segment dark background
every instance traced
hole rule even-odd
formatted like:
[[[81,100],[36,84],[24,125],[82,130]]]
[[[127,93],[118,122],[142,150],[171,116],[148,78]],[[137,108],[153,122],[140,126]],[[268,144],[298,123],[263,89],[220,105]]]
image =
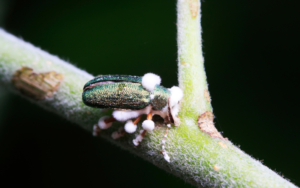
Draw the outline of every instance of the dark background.
[[[299,171],[300,167],[299,154],[299,85],[299,13],[300,1],[275,1],[205,0],[202,4],[203,45],[205,64],[217,128],[236,145],[255,158],[261,160],[269,167],[300,186]],[[102,74],[121,74],[142,75],[148,72],[153,72],[162,76],[162,85],[169,87],[177,84],[176,9],[176,1],[148,0],[144,1],[136,0],[125,1],[121,0],[108,1],[84,0],[42,0],[21,0],[9,1],[0,0],[0,25],[9,32],[49,52],[58,56],[95,75]],[[1,90],[0,129],[0,187],[7,187],[163,187],[192,187],[177,178],[101,139],[93,137],[88,133],[57,116],[46,111],[18,97]]]

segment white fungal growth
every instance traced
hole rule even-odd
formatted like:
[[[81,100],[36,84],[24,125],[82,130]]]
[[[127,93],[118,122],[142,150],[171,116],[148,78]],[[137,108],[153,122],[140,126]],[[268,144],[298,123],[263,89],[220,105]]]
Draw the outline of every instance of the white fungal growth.
[[[157,75],[152,73],[149,73],[145,74],[142,78],[142,86],[147,90],[150,92],[152,92],[154,89],[156,85],[160,85],[161,81],[161,80],[160,76]]]
[[[150,113],[151,109],[151,106],[147,106],[146,108],[139,110],[115,110],[112,114],[114,118],[118,121],[127,121],[127,120],[135,118],[139,116],[139,115],[146,114]]]
[[[148,131],[152,131],[155,127],[155,125],[153,121],[151,120],[145,120],[142,124],[143,129]]]
[[[106,119],[110,118],[108,116],[104,116],[100,118],[98,122],[98,125],[100,129],[109,129],[107,128],[111,127],[112,123],[113,122],[105,123],[105,119]]]
[[[183,97],[183,92],[179,87],[175,86],[174,86],[168,90],[172,93],[171,94],[169,101],[170,108],[172,112],[171,112],[175,122],[175,125],[178,126],[178,121],[175,121],[175,120],[177,117],[179,110],[179,103]]]
[[[126,121],[130,119],[138,117],[141,114],[137,111],[125,110],[117,110],[112,113],[112,114],[115,119],[119,121]]]
[[[124,127],[125,131],[128,133],[134,133],[136,130],[137,129],[137,125],[133,124],[132,120],[128,120],[130,121],[127,121]]]
[[[146,130],[141,130],[139,135],[133,140],[133,144],[136,146],[138,146],[141,141],[143,140],[145,132],[144,134],[144,131]]]
[[[175,86],[174,86],[168,90],[171,92],[170,100],[170,104],[171,108],[178,104],[179,102],[183,97],[183,92],[179,87]]]
[[[154,99],[155,96],[152,94],[150,96],[151,101],[153,99]]]
[[[101,130],[97,124],[96,123],[93,127],[93,134],[92,132],[93,136],[98,136],[99,135]]]

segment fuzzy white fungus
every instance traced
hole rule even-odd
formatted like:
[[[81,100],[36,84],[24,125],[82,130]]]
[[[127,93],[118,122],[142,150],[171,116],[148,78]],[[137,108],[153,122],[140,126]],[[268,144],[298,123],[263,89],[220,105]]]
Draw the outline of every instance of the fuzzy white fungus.
[[[143,129],[148,131],[152,131],[154,129],[155,125],[153,121],[151,120],[145,120],[142,124]]]
[[[141,130],[139,135],[133,140],[133,144],[136,146],[138,146],[141,141],[143,140],[143,135],[142,137],[143,130]]]
[[[154,99],[155,96],[152,94],[150,96],[151,101],[153,99]]]
[[[126,121],[130,119],[138,117],[139,115],[146,114],[150,113],[151,109],[151,106],[147,106],[146,108],[139,110],[115,110],[112,114],[115,119],[119,121]]]
[[[110,118],[108,116],[104,116],[100,118],[98,122],[98,125],[100,129],[108,129],[110,126],[111,128],[112,122],[108,123],[105,123],[104,120]]]
[[[154,89],[156,85],[160,85],[161,81],[161,80],[160,76],[157,75],[152,73],[149,73],[145,74],[142,78],[142,86],[147,90],[150,92],[152,92]]]
[[[137,125],[133,124],[132,120],[128,120],[130,121],[127,121],[124,127],[125,131],[128,133],[134,133],[136,130],[137,129]]]
[[[170,104],[171,108],[175,106],[183,97],[183,92],[179,87],[175,86],[174,86],[168,90],[171,92],[170,100]]]
[[[138,117],[141,114],[137,111],[129,111],[117,110],[112,113],[112,114],[115,119],[119,121],[126,121],[126,120]]]
[[[169,101],[170,109],[171,109],[171,113],[174,119],[174,123],[176,127],[177,126],[179,125],[179,121],[177,117],[179,110],[179,103],[180,101],[183,97],[183,92],[179,87],[175,86],[174,86],[168,90],[172,93],[171,94]]]

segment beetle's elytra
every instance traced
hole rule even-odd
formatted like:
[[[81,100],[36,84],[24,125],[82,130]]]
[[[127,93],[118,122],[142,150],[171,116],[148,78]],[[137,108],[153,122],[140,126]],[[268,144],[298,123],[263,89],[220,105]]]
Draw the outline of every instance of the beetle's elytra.
[[[168,99],[170,95],[170,91],[168,89],[158,85],[157,84],[152,93],[142,87],[142,77],[135,76],[117,75],[106,75],[104,76],[99,76],[90,81],[84,86],[84,90],[82,96],[83,102],[87,105],[93,107],[99,108],[122,109],[139,110],[151,105],[153,110],[162,110],[167,104]]]

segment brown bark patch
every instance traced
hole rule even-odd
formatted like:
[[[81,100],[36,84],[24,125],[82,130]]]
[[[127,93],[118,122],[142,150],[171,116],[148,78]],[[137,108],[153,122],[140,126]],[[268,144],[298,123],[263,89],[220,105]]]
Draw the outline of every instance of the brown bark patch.
[[[22,68],[16,71],[12,79],[13,85],[21,92],[25,95],[37,100],[41,100],[46,98],[47,97],[51,97],[55,94],[53,93],[58,90],[59,86],[63,79],[63,75],[54,71],[47,72],[43,73],[38,73],[34,72],[32,68],[26,67],[22,67]]]
[[[193,18],[197,18],[196,17],[198,13],[199,8],[199,4],[198,0],[189,0],[189,5],[191,13]]]
[[[213,115],[211,111],[207,111],[200,115],[197,121],[199,127],[201,131],[202,131],[208,134],[212,137],[215,138],[224,139],[223,137],[218,131],[215,127],[213,121]]]

